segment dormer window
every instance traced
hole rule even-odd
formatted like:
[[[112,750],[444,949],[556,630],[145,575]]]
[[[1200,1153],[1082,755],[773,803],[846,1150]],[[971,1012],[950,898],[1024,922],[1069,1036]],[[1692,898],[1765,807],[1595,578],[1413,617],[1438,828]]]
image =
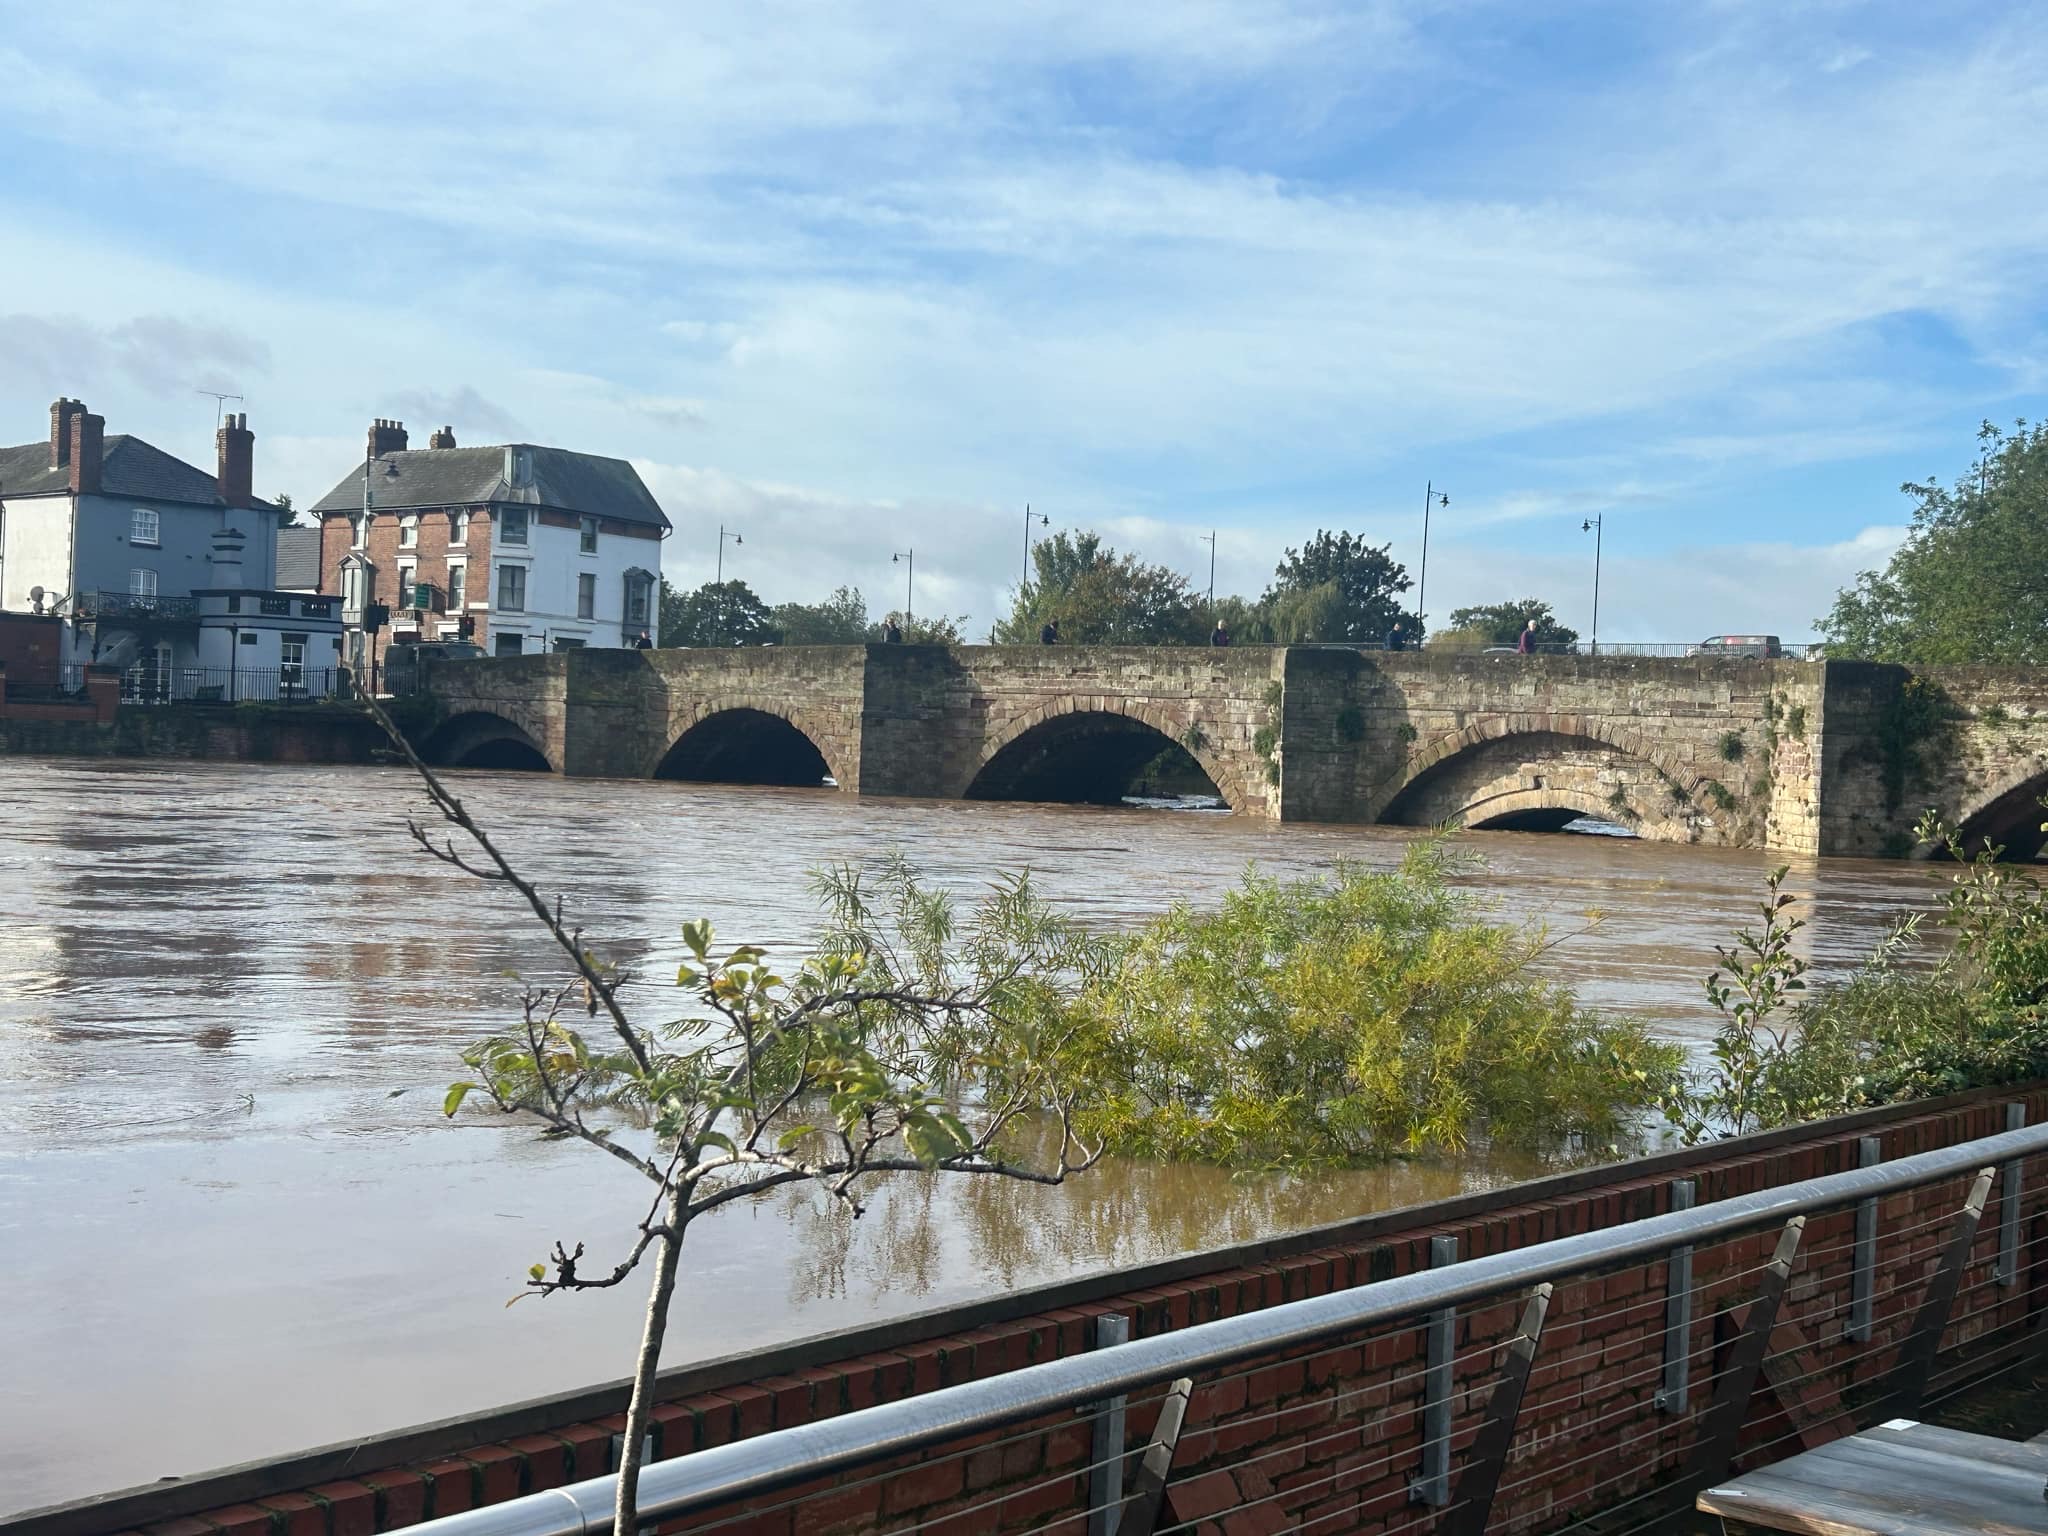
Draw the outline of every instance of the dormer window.
[[[403,514],[399,521],[399,544],[401,548],[417,547],[418,539],[419,518],[417,514]]]
[[[528,511],[522,507],[504,507],[498,512],[498,540],[503,546],[525,546],[528,542]]]
[[[449,514],[449,544],[453,547],[462,547],[466,545],[470,514],[466,511],[457,511]]]
[[[147,508],[136,508],[132,510],[130,542],[134,545],[158,546],[160,542],[160,515],[156,510]]]

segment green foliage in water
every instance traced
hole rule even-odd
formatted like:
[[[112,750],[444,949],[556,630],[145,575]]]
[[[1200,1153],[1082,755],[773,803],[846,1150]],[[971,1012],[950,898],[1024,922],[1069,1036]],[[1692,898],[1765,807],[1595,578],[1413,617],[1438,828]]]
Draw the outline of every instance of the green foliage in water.
[[[1131,1155],[1267,1168],[1341,1164],[1462,1145],[1473,1136],[1549,1146],[1575,1135],[1609,1141],[1627,1134],[1650,1089],[1676,1069],[1678,1054],[1631,1021],[1604,1019],[1581,1008],[1568,989],[1536,978],[1531,965],[1553,942],[1542,930],[1494,924],[1450,881],[1458,866],[1444,843],[1417,845],[1394,872],[1341,867],[1331,882],[1282,883],[1250,875],[1213,912],[1178,907],[1126,939],[1117,963],[1091,990],[1093,1107],[1078,1119],[1083,1134]]]
[[[1741,931],[1707,984],[1708,995],[1725,1016],[1707,1065],[1666,1087],[1659,1106],[1688,1142],[1803,1121],[1856,1108],[2048,1076],[2048,892],[2027,869],[1998,861],[1999,849],[1966,850],[1956,832],[1931,813],[1916,828],[1919,839],[1952,863],[1938,921],[1951,942],[1929,965],[1909,965],[1922,939],[1918,914],[1897,926],[1860,969],[1844,981],[1808,991],[1792,938],[1804,924],[1788,912],[1795,898],[1781,891],[1783,869],[1771,876],[1760,929]]]

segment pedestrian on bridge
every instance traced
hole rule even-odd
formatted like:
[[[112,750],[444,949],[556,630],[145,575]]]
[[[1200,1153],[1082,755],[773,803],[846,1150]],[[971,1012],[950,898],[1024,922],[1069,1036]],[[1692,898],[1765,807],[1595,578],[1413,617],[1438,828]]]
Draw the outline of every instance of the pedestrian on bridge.
[[[1058,620],[1054,618],[1046,623],[1041,630],[1041,644],[1052,645],[1059,643]]]
[[[903,631],[895,615],[891,614],[885,622],[884,633],[884,643],[893,644],[901,644],[903,640]]]
[[[1390,652],[1399,652],[1406,649],[1406,639],[1401,624],[1397,621],[1391,627],[1387,635],[1384,648]]]
[[[1536,647],[1536,619],[1528,620],[1525,628],[1518,637],[1517,650],[1519,654],[1526,655],[1534,654]]]
[[[1211,645],[1218,648],[1227,647],[1231,644],[1231,636],[1222,619],[1217,619],[1210,638]]]

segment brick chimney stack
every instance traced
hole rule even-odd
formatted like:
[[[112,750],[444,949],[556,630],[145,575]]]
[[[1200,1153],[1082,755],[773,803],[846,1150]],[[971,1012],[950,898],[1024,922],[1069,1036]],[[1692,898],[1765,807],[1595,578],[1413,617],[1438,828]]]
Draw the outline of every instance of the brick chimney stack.
[[[70,418],[71,435],[69,449],[69,488],[73,495],[98,493],[101,485],[104,418],[85,411],[81,403],[72,402],[75,409]]]
[[[445,425],[430,436],[429,447],[433,450],[454,449],[458,445],[452,432],[452,428]]]
[[[253,434],[246,428],[246,414],[229,414],[217,432],[217,481],[219,493],[225,505],[231,508],[246,508],[253,503]]]
[[[374,421],[368,435],[368,454],[373,459],[395,452],[407,450],[408,436],[401,422],[379,418]]]
[[[61,397],[51,405],[51,468],[62,468],[70,462],[72,434],[72,419],[85,411],[82,402]]]

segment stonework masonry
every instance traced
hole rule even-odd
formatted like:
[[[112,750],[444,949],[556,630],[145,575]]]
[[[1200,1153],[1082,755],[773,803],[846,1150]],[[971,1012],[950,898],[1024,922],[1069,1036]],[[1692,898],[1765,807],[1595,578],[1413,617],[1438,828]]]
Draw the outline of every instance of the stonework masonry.
[[[1237,812],[1286,821],[1540,827],[1594,815],[1658,840],[1863,856],[1909,852],[1912,824],[1928,806],[1998,838],[2040,836],[2034,796],[2048,785],[2048,670],[1938,669],[1755,660],[1385,655],[1338,648],[945,647],[894,646],[597,652],[456,664],[435,679],[447,723],[424,744],[448,762],[493,732],[534,744],[560,773],[638,778],[658,774],[682,738],[742,717],[780,719],[812,744],[843,791],[889,796],[1031,798],[1061,763],[1183,745]]]

